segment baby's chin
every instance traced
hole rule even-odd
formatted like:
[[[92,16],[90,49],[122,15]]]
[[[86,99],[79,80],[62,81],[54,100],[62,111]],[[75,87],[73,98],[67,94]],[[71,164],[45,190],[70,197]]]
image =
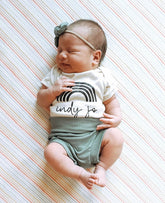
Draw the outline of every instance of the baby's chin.
[[[65,64],[63,63],[58,66],[61,71],[65,73],[72,73],[73,72],[71,66],[69,64]]]

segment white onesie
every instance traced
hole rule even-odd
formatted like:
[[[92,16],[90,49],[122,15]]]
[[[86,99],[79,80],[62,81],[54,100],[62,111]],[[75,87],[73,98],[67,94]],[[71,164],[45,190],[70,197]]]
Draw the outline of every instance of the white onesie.
[[[50,109],[50,117],[73,117],[78,118],[82,117],[89,118],[87,117],[94,118],[98,118],[102,117],[105,110],[103,103],[114,95],[116,91],[115,83],[113,78],[110,72],[107,68],[103,67],[96,68],[96,69],[83,72],[79,73],[65,73],[56,67],[55,65],[51,70],[41,82],[41,83],[47,87],[52,86],[55,82],[58,79],[62,76],[64,76],[75,81],[75,85],[72,88],[72,92],[64,92],[60,95],[54,100]]]

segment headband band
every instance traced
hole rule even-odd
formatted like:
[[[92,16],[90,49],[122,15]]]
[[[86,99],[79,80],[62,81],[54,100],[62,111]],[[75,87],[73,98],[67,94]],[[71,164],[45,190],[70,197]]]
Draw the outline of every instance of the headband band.
[[[65,33],[70,33],[76,36],[89,46],[91,48],[96,51],[96,50],[93,45],[84,38],[77,33],[73,31],[69,30],[66,30]]]
[[[91,49],[96,50],[94,46],[84,38],[82,36],[75,32],[70,30],[67,30],[67,26],[68,24],[69,23],[65,22],[61,24],[60,25],[55,27],[54,31],[55,35],[55,46],[58,47],[59,42],[59,38],[62,34],[67,33],[68,33],[72,34],[76,36],[89,46]]]

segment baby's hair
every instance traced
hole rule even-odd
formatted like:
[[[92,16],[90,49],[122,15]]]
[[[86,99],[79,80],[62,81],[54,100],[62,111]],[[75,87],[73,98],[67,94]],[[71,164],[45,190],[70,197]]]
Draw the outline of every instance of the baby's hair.
[[[104,32],[101,26],[96,22],[92,20],[84,19],[80,19],[70,24],[67,29],[70,30],[74,30],[74,28],[83,27],[87,29],[88,31],[88,35],[85,37],[87,41],[91,43],[95,48],[97,50],[101,50],[102,54],[101,56],[100,63],[101,63],[105,56],[107,48],[107,40]]]

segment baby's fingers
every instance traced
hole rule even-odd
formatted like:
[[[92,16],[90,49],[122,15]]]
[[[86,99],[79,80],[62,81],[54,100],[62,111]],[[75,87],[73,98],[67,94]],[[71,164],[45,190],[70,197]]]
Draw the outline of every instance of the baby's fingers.
[[[74,86],[75,84],[74,80],[68,79],[70,78],[63,77],[59,78],[61,79],[63,86]]]
[[[108,113],[103,113],[104,118],[109,118],[110,119],[114,118],[114,115],[106,114]]]
[[[107,118],[100,118],[100,121],[104,123],[105,124],[109,124],[113,123],[113,119]]]
[[[96,130],[101,130],[106,129],[111,127],[111,125],[109,124],[101,124],[97,126]]]
[[[63,85],[64,89],[66,87],[71,89],[71,87],[72,87],[76,84],[72,82],[65,82]]]

